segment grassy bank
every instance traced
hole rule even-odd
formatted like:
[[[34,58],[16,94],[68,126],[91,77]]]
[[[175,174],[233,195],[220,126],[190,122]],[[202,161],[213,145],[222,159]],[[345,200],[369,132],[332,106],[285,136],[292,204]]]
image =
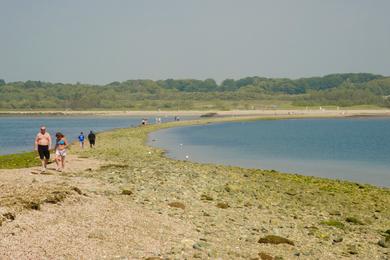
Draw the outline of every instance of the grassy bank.
[[[388,256],[388,249],[380,245],[379,241],[385,241],[390,228],[390,190],[367,185],[270,171],[173,160],[165,157],[162,150],[149,147],[145,145],[149,133],[159,129],[194,124],[225,121],[230,119],[213,119],[205,121],[180,122],[118,130],[99,134],[97,149],[80,152],[80,156],[97,158],[114,162],[93,173],[79,173],[82,175],[100,179],[117,186],[131,196],[131,200],[155,212],[185,221],[199,233],[199,240],[191,242],[190,249],[181,243],[166,253],[165,257],[234,258],[259,258],[263,255],[279,256],[289,260],[300,255],[304,258],[336,259],[353,256],[362,259],[380,258]]]
[[[13,169],[26,168],[40,165],[40,162],[38,158],[37,160],[37,152],[27,152],[23,153],[14,154],[6,155],[0,155],[0,169]]]

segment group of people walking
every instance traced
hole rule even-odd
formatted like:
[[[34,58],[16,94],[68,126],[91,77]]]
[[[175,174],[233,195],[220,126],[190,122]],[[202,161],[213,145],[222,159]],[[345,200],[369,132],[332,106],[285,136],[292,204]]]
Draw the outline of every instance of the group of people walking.
[[[90,146],[90,148],[93,148],[95,146],[96,136],[91,130],[90,133],[88,135],[88,139]],[[78,137],[79,143],[80,143],[80,147],[83,149],[84,147],[85,137],[83,133],[82,131]]]
[[[50,158],[50,149],[52,146],[52,140],[50,134],[46,130],[46,126],[41,126],[39,132],[36,136],[35,141],[35,146],[34,144],[35,149],[38,153],[42,164],[42,172],[45,172]],[[63,171],[65,167],[65,158],[67,154],[68,141],[65,136],[60,131],[55,134],[56,137],[54,149],[55,153],[56,171]],[[91,131],[88,135],[88,140],[92,149],[95,144],[96,139],[96,135]],[[85,137],[82,131],[78,138],[82,150],[84,146]]]

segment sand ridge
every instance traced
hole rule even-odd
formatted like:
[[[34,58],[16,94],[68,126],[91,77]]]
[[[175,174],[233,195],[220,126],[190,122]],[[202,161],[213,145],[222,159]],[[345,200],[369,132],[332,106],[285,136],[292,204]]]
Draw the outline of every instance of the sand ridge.
[[[46,175],[36,175],[27,170],[0,170],[0,201],[3,224],[0,228],[0,258],[11,259],[59,258],[76,259],[196,259],[317,259],[387,259],[390,251],[378,242],[384,240],[390,224],[390,190],[366,185],[260,170],[173,160],[165,157],[163,151],[145,145],[148,133],[162,128],[242,119],[223,119],[219,118],[188,122],[179,122],[116,130],[99,134],[96,149],[86,149],[82,151],[75,145],[70,152],[78,157],[69,157],[69,172]]]
[[[36,111],[0,111],[0,115],[60,115],[85,115],[108,116],[161,116],[159,117],[168,116],[198,116],[213,113],[215,113],[220,116],[296,116],[298,115],[304,117],[335,117],[358,116],[390,116],[390,109],[346,109],[342,108],[338,109],[328,109],[320,107],[315,108],[289,109],[267,109],[245,110],[228,110],[224,111],[208,110],[183,110],[173,111],[169,110],[143,111],[133,111],[127,110],[115,111],[111,110],[69,111],[58,111],[54,110]]]

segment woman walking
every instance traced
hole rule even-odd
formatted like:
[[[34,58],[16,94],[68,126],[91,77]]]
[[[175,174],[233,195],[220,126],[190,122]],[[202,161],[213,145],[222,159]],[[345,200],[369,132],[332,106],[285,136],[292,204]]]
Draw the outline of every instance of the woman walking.
[[[66,147],[67,149],[68,143],[65,137],[62,133],[58,132],[57,134],[56,132],[56,148],[55,146],[56,162],[57,166],[56,170],[59,171],[63,171],[65,167]]]

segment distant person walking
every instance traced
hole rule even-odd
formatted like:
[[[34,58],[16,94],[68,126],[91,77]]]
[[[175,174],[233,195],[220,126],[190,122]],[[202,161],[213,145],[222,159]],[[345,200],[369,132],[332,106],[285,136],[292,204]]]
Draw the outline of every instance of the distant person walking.
[[[145,118],[143,118],[141,122],[141,126],[146,126],[148,124],[148,120]]]
[[[68,143],[65,137],[62,133],[58,132],[56,134],[56,144],[55,148],[56,160],[57,167],[56,170],[59,171],[63,171],[65,167],[65,158],[67,154],[66,153],[66,149],[68,145]]]
[[[90,144],[90,148],[93,148],[95,146],[96,136],[92,131],[92,129],[88,135],[88,139]]]
[[[80,146],[83,150],[84,146],[85,136],[84,135],[82,131],[78,137],[78,139],[80,143]]]
[[[52,144],[50,133],[46,132],[46,128],[45,126],[41,126],[40,128],[40,132],[36,135],[34,148],[37,152],[38,150],[39,155],[42,165],[42,172],[45,172],[47,168],[48,161],[50,158],[50,152],[51,142]]]

